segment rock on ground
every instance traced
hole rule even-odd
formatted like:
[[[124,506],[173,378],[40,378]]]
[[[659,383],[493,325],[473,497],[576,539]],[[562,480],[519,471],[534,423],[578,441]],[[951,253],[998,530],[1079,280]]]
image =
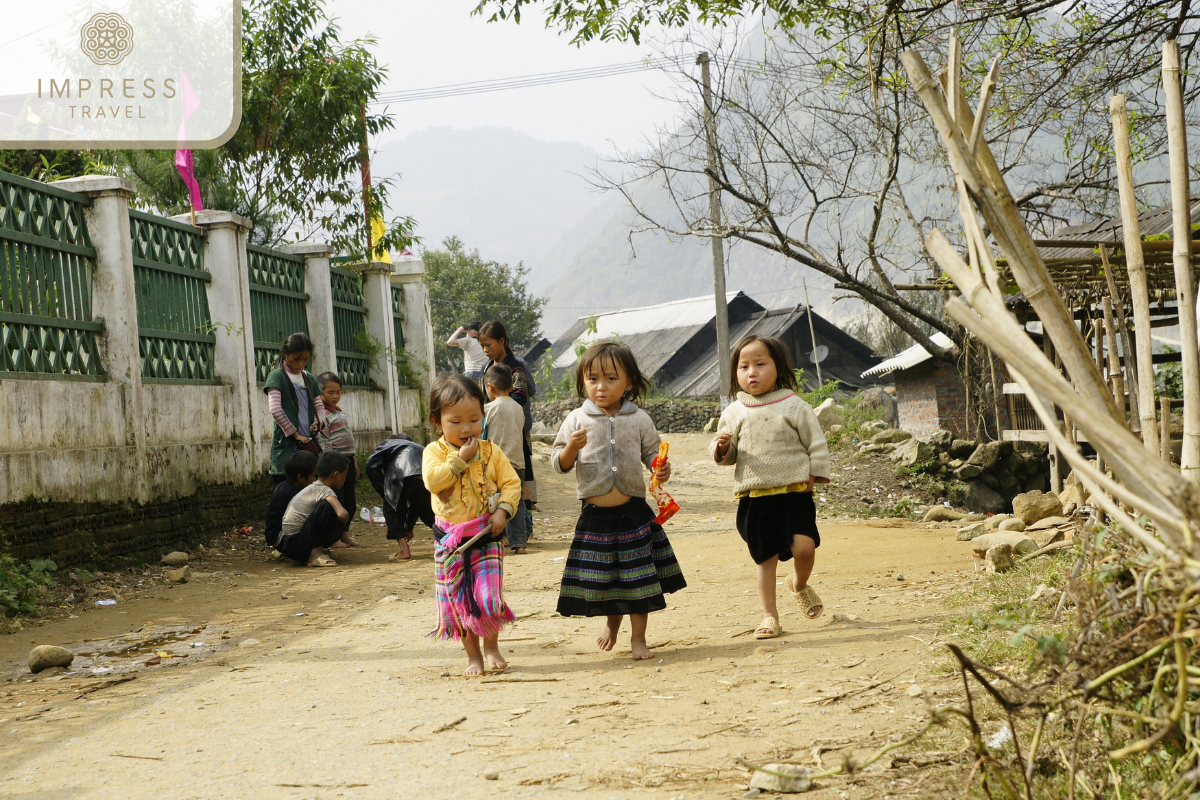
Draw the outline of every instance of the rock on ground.
[[[949,522],[961,520],[969,516],[968,513],[956,510],[939,505],[935,505],[927,510],[922,519],[923,522]]]
[[[1026,524],[1020,517],[1012,517],[1011,518],[1001,521],[998,526],[998,530],[1005,531],[1011,531],[1020,532],[1026,530]]]
[[[891,427],[887,422],[876,420],[867,423],[861,426],[864,431],[871,432],[879,432],[890,428]]]
[[[1017,532],[998,531],[981,535],[972,540],[972,549],[977,555],[982,555],[995,546],[1002,544],[1008,544],[1018,556],[1025,555],[1038,549],[1036,541],[1023,533]]]
[[[956,536],[957,541],[970,541],[985,534],[985,525],[981,521],[977,523],[966,525],[958,529]]]
[[[986,527],[989,532],[992,531],[997,530],[1002,522],[1013,517],[1012,515],[1005,513],[999,513],[989,517],[986,521]]]
[[[982,474],[983,470],[980,466],[968,463],[960,466],[953,471],[954,476],[959,480],[964,482],[977,477]]]
[[[1042,530],[1029,534],[1035,541],[1040,549],[1050,544],[1056,543],[1064,540],[1065,536],[1065,531],[1059,528],[1052,528]]]
[[[162,566],[180,567],[188,564],[189,556],[186,552],[179,551],[175,551],[161,557]]]
[[[1054,516],[1044,518],[1026,527],[1026,532],[1038,531],[1069,524],[1071,520],[1067,517],[1063,516]]]
[[[718,427],[719,421],[718,417],[713,417],[708,420],[703,429],[703,432],[708,433],[715,433]]]
[[[788,793],[797,793],[806,792],[812,787],[812,781],[808,776],[811,772],[806,768],[798,765],[773,763],[764,765],[761,770],[756,770],[750,782],[750,788],[765,791]]]
[[[871,444],[894,444],[906,441],[912,438],[912,434],[908,432],[893,428],[889,428],[880,431],[871,437]]]
[[[937,456],[937,451],[931,444],[915,439],[909,439],[901,444],[890,454],[889,458],[903,466],[912,466],[925,463],[934,460]],[[885,435],[881,433],[876,436]]]
[[[968,459],[973,453],[978,445],[974,442],[969,440],[953,439],[947,451],[952,458],[964,460]]]
[[[74,653],[68,649],[60,646],[42,645],[33,648],[28,657],[28,665],[31,673],[38,673],[51,667],[69,667],[74,658]]]
[[[860,398],[860,407],[865,409],[882,407],[884,411],[883,420],[890,425],[898,424],[898,409],[896,400],[881,387],[872,387],[862,391]]]
[[[973,480],[964,483],[963,504],[972,511],[980,513],[1000,513],[1006,511],[1008,504],[1000,494],[981,481]]]
[[[842,423],[842,407],[832,398],[828,398],[814,410],[821,428],[827,431],[831,425]]]
[[[1035,523],[1047,517],[1063,515],[1063,505],[1057,496],[1050,492],[1032,491],[1016,495],[1012,501],[1014,514],[1019,517],[1028,525]]]
[[[166,572],[165,576],[167,580],[173,583],[186,583],[191,575],[190,567],[184,566],[180,568]]]
[[[985,571],[990,574],[997,574],[1009,571],[1015,567],[1015,561],[1013,557],[1013,548],[1007,544],[999,544],[986,551],[984,558]]]

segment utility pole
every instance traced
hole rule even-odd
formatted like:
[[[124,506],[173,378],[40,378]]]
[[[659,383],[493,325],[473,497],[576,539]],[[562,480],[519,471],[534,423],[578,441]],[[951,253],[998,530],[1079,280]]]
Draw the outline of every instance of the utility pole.
[[[709,220],[713,233],[711,237],[712,249],[716,319],[717,352],[719,371],[719,393],[722,409],[728,401],[726,393],[730,384],[730,352],[729,329],[724,267],[723,238],[717,234],[721,219],[720,189],[716,178],[717,144],[715,110],[712,98],[709,55],[703,51],[695,62],[701,66],[701,78],[703,86],[704,117],[709,175]]]
[[[807,287],[806,278],[803,278],[803,285],[805,297],[806,309],[810,331],[810,337],[813,349],[811,356],[816,368],[818,380],[818,388],[823,386],[819,355],[817,349],[818,346],[815,337],[815,328],[812,317],[811,303],[809,299]]]
[[[360,121],[362,128],[362,139],[360,143],[362,192],[364,213],[366,225],[366,251],[365,264],[370,265],[374,260],[374,248],[372,224],[372,216],[370,208],[370,198],[371,180],[368,133],[365,109],[365,105],[360,105]]]

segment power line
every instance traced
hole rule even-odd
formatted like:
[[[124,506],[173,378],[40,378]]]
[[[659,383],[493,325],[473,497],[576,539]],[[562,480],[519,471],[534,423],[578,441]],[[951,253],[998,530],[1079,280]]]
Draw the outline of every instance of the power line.
[[[419,101],[542,86],[630,74],[647,70],[657,69],[677,63],[674,59],[661,57],[601,66],[462,83],[382,93],[370,105]],[[765,64],[745,59],[734,58],[722,63],[731,68],[748,71],[756,71],[764,69],[792,74],[810,80],[821,80],[822,76],[811,67],[796,65]]]

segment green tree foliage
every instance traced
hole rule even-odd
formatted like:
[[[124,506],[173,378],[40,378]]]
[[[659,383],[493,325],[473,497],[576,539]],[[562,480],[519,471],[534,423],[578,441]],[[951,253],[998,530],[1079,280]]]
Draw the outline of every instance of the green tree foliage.
[[[317,238],[329,242],[342,254],[358,259],[366,252],[366,217],[362,204],[361,175],[364,136],[375,137],[394,126],[390,115],[368,110],[388,74],[371,52],[377,41],[371,37],[343,42],[337,22],[326,15],[323,0],[250,0],[244,5],[243,32],[242,118],[238,131],[230,141],[218,149],[195,151],[196,172],[206,207],[235,211],[255,223],[251,236],[254,243],[273,245],[290,238]],[[174,151],[123,151],[0,151],[0,169],[43,179],[100,173],[125,174],[137,183],[140,204],[164,214],[185,213],[189,207],[186,187],[174,168]],[[413,219],[400,216],[387,222],[385,236],[374,245],[397,250],[412,243]],[[373,213],[384,214],[391,179],[374,181],[369,197]]]
[[[435,345],[435,363],[438,373],[461,372],[463,365],[462,350],[445,345],[450,334],[459,326],[470,321],[500,320],[509,332],[511,349],[519,356],[538,340],[542,313],[547,298],[537,297],[530,292],[525,277],[528,271],[520,262],[515,266],[484,260],[476,249],[469,251],[458,237],[448,237],[442,242],[443,250],[427,250],[424,255],[426,269],[425,282],[429,289]]]

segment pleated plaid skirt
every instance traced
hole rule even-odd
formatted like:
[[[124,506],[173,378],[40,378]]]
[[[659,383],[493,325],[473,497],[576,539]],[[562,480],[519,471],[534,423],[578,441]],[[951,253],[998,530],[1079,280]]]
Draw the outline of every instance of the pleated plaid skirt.
[[[663,527],[654,522],[655,514],[643,498],[633,498],[618,507],[599,507],[585,503],[576,527],[573,542],[566,560],[557,609],[562,616],[601,616],[649,613],[666,608],[665,595],[684,588],[687,584]]]

